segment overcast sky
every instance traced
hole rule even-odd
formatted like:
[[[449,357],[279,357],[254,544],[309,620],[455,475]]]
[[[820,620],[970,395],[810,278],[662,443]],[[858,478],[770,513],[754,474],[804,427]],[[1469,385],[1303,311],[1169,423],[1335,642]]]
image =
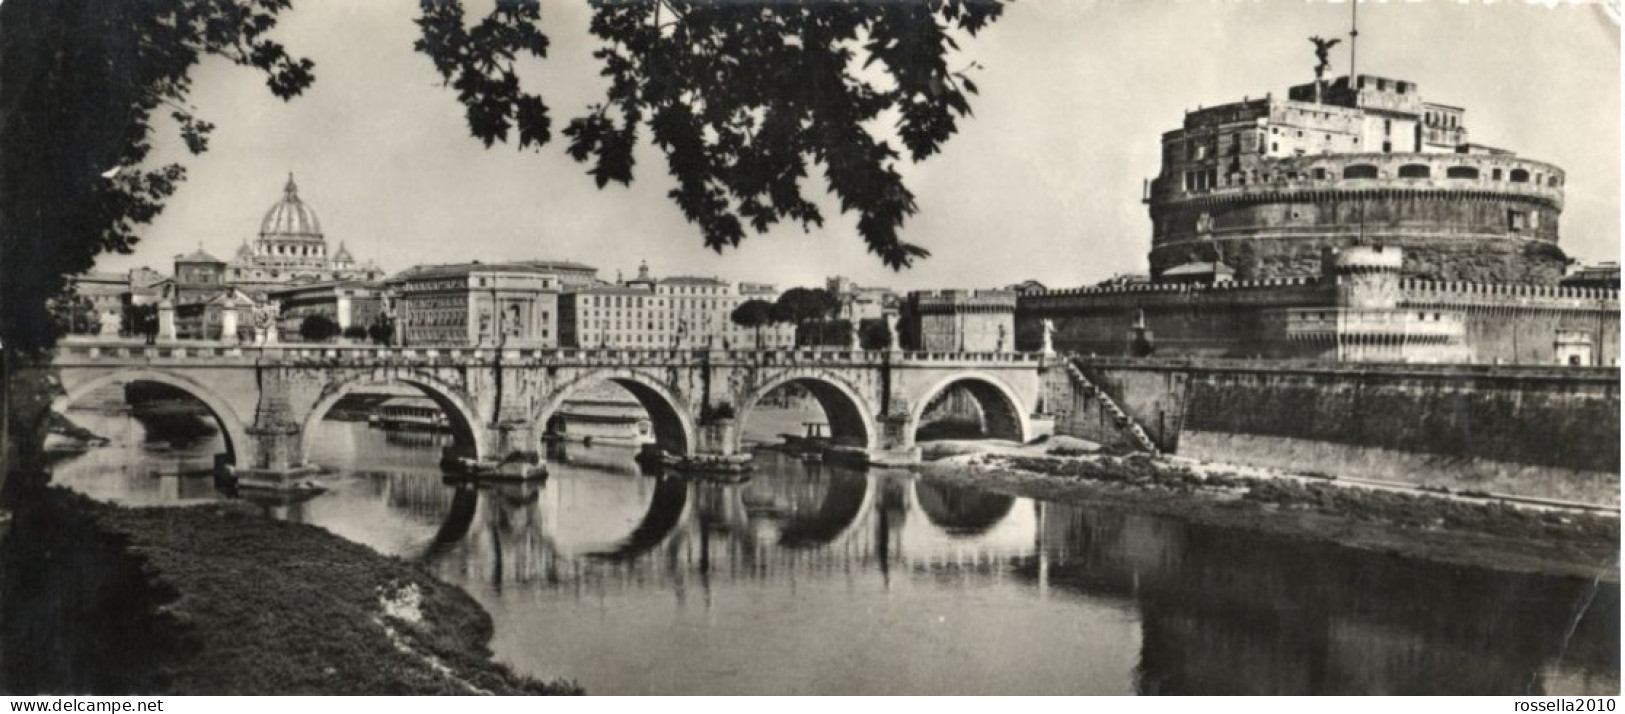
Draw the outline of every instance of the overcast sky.
[[[852,217],[827,202],[823,230],[782,227],[721,255],[709,251],[669,199],[663,156],[644,146],[633,187],[601,190],[564,153],[559,130],[602,92],[584,3],[547,0],[542,7],[552,55],[533,70],[554,117],[555,142],[536,154],[502,146],[489,150],[469,137],[454,92],[438,86],[429,59],[412,51],[416,2],[296,0],[276,32],[292,52],[315,60],[317,83],[304,95],[287,104],[273,98],[253,72],[213,61],[198,68],[193,99],[203,118],[218,124],[208,154],[190,158],[166,137],[166,155],[186,162],[190,175],[132,256],[105,256],[98,268],[117,271],[144,264],[168,272],[173,255],[202,246],[223,259],[255,232],[291,170],[333,244],[343,241],[359,259],[374,258],[391,272],[422,262],[545,258],[583,260],[609,279],[646,259],[657,275],[696,274],[806,286],[840,273],[865,284],[906,288],[996,286],[1033,277],[1055,288],[1085,284],[1122,271],[1144,272],[1150,224],[1140,200],[1142,181],[1157,172],[1160,133],[1178,127],[1186,110],[1275,93],[1312,79],[1313,49],[1306,37],[1347,33],[1348,4],[1291,0],[1248,2],[1145,0],[1029,0],[1015,3],[950,66],[980,62],[974,113],[940,155],[905,170],[922,211],[905,226],[905,237],[935,254],[912,269],[894,274],[865,251]],[[1416,81],[1426,100],[1465,107],[1470,139],[1560,165],[1569,173],[1561,245],[1587,260],[1615,259],[1619,251],[1619,29],[1602,6],[1435,1],[1361,3],[1359,71]],[[1333,75],[1347,72],[1347,41],[1333,51]],[[806,195],[826,196],[819,178]]]

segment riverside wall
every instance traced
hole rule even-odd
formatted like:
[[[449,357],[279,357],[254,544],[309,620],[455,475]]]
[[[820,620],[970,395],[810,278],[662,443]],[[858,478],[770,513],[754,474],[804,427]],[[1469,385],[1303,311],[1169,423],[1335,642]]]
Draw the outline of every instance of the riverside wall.
[[[1202,460],[1523,495],[1618,503],[1620,460],[1620,378],[1617,369],[1485,365],[1346,364],[1263,360],[1144,360],[1087,357],[1076,362],[1089,381],[1136,421],[1163,451]],[[1109,444],[1127,444],[1122,428],[1100,401],[1070,382],[1062,370],[1050,370],[1045,402],[1056,417],[1056,432]]]

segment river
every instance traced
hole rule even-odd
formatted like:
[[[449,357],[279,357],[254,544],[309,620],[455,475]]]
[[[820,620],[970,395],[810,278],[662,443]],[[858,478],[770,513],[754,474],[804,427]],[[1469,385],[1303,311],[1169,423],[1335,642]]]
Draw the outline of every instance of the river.
[[[259,503],[267,516],[316,525],[385,553],[415,560],[473,595],[494,617],[496,658],[535,677],[572,677],[594,694],[1001,694],[1425,694],[1618,693],[1619,667],[1619,585],[1415,562],[1380,554],[1090,507],[1018,498],[927,483],[904,471],[855,470],[759,452],[757,473],[743,485],[721,485],[642,475],[626,449],[573,446],[552,454],[546,484],[462,487],[443,484],[432,438],[401,440],[359,423],[327,422],[314,436],[313,459],[330,470],[317,478],[330,491],[299,503]],[[73,411],[71,418],[114,442],[59,464],[55,481],[101,499],[133,505],[182,504],[222,499],[205,474],[221,444],[218,435],[165,437],[127,414]]]

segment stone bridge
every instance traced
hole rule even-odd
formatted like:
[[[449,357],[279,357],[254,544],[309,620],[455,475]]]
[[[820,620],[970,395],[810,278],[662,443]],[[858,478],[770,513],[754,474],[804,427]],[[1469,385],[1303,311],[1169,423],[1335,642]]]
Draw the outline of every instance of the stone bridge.
[[[52,361],[64,391],[53,406],[60,412],[85,395],[111,384],[150,380],[180,389],[202,401],[218,422],[228,450],[218,460],[240,472],[276,478],[310,467],[308,434],[344,395],[359,388],[386,384],[415,386],[447,414],[455,438],[445,457],[488,464],[523,457],[538,461],[544,427],[565,400],[593,385],[609,381],[628,390],[649,412],[657,445],[668,454],[684,457],[733,454],[759,400],[788,383],[804,387],[824,407],[834,446],[875,463],[908,463],[919,459],[913,437],[931,400],[956,385],[974,398],[992,436],[1025,443],[1039,435],[1043,370],[1052,358],[1030,353],[941,353],[813,349],[755,350],[416,348],[334,345],[236,346],[204,342],[146,345],[136,341],[64,341]]]

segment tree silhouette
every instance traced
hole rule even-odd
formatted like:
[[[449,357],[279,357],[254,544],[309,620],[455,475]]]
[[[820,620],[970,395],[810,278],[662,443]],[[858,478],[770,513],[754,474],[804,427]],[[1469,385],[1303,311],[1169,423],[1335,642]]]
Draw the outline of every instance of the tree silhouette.
[[[761,349],[761,338],[762,328],[775,322],[773,304],[759,299],[752,299],[739,304],[730,315],[731,322],[744,328],[755,329],[755,349]]]
[[[1001,0],[913,0],[905,2],[842,2],[835,0],[598,0],[589,31],[603,43],[594,52],[611,84],[605,102],[590,106],[564,128],[570,156],[588,168],[598,186],[633,181],[635,145],[646,137],[666,155],[667,169],[678,185],[668,193],[714,251],[740,244],[748,227],[761,234],[782,220],[821,227],[825,216],[801,191],[816,166],[844,212],[856,212],[858,233],[886,265],[898,270],[930,254],[925,248],[902,241],[898,230],[918,209],[896,166],[903,154],[888,141],[871,134],[870,125],[894,117],[893,132],[912,162],[936,154],[971,110],[967,97],[978,89],[965,73],[947,64],[963,39],[973,37],[1002,15]],[[487,146],[512,139],[520,150],[538,148],[552,139],[552,119],[542,95],[526,90],[514,66],[521,57],[546,57],[550,42],[542,30],[540,0],[504,0],[477,22],[466,21],[462,0],[421,0],[419,51],[425,53],[464,106],[471,134]]]
[[[330,340],[341,334],[341,328],[334,320],[324,315],[316,314],[305,317],[300,323],[299,334],[305,340],[311,342],[322,342]]]

